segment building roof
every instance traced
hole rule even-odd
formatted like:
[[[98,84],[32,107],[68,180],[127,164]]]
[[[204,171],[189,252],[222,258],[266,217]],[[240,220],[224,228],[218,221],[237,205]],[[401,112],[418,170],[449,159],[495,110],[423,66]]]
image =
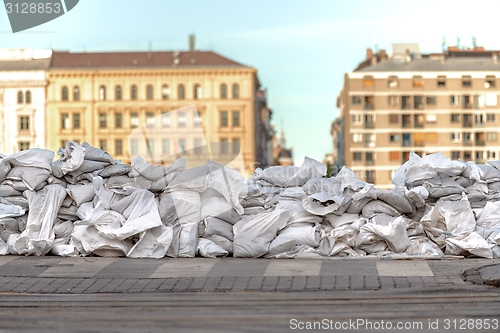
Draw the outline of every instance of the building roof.
[[[27,71],[46,70],[50,67],[50,59],[37,59],[35,60],[24,60],[4,61],[0,61],[0,71]]]
[[[81,52],[77,53],[60,51],[54,51],[52,57],[51,69],[76,68],[94,69],[99,68],[147,68],[151,67],[190,68],[217,67],[248,67],[211,51],[163,52],[154,51],[132,52]]]
[[[500,62],[495,62],[491,56],[489,57],[472,57],[468,58],[462,57],[458,57],[446,58],[445,60],[424,58],[414,59],[408,62],[394,59],[389,59],[382,62],[377,62],[375,65],[358,68],[354,71],[361,72],[374,72],[397,71],[480,71],[500,71]]]

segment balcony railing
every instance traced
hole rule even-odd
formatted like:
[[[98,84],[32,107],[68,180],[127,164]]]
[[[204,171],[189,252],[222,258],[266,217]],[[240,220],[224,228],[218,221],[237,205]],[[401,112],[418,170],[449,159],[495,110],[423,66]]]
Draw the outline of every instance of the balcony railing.
[[[402,107],[400,108],[405,109],[412,109],[412,105],[409,103],[402,103]]]
[[[475,141],[476,145],[477,146],[485,146],[485,141],[483,140],[477,140]]]
[[[364,124],[364,128],[373,128],[375,127],[375,123],[371,122],[365,122]]]
[[[473,124],[472,121],[468,121],[464,120],[463,123],[463,127],[470,128],[474,125]]]
[[[365,103],[364,105],[364,109],[367,110],[374,110],[374,104],[372,103]]]
[[[374,164],[374,160],[366,160],[365,162],[365,166],[373,166]]]
[[[464,140],[463,145],[466,146],[472,146],[473,142],[470,140]]]
[[[415,123],[415,128],[423,128],[424,127],[424,123]]]
[[[404,146],[411,146],[411,141],[403,141],[402,144]]]
[[[407,122],[403,121],[402,123],[402,127],[405,128],[411,128],[412,126],[411,122],[409,121]]]

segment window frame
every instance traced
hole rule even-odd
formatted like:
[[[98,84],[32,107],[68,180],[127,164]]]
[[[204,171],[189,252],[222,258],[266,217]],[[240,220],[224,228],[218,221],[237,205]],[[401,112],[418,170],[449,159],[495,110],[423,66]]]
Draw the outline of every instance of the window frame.
[[[78,85],[74,85],[76,86],[73,86],[73,101],[80,101],[80,90]]]

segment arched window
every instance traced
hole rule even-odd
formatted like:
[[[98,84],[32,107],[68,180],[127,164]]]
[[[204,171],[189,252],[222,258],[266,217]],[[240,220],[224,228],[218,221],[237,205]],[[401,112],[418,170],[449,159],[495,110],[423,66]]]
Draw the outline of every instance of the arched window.
[[[25,98],[26,105],[27,104],[31,104],[31,93],[28,89],[28,91],[26,91]]]
[[[202,90],[200,85],[199,84],[195,84],[194,86],[194,90],[193,93],[194,99],[200,99],[202,96]]]
[[[79,101],[80,99],[80,93],[79,88],[78,86],[74,86],[73,91],[73,100],[75,101]]]
[[[18,104],[22,104],[23,102],[23,93],[22,91],[18,91],[17,98],[17,102]]]
[[[165,84],[165,85],[162,86],[162,99],[166,100],[169,99],[170,91],[170,90],[169,86]]]
[[[153,87],[152,85],[148,85],[146,90],[146,95],[148,100],[153,100]]]
[[[115,88],[115,99],[118,100],[122,100],[122,90],[121,86],[117,85]]]
[[[101,101],[105,101],[106,99],[106,88],[103,84],[101,87],[100,85],[99,92],[99,98]]]
[[[239,98],[239,88],[238,84],[233,84],[232,91],[233,89],[232,93],[233,91],[233,98]]]
[[[131,88],[131,100],[137,100],[137,87],[136,85],[132,85]]]
[[[68,89],[65,85],[62,89],[62,101],[68,101],[69,96],[68,95]]]
[[[226,99],[227,97],[227,85],[225,84],[221,84],[220,93],[222,99]]]
[[[185,97],[185,88],[183,84],[180,84],[178,87],[178,99],[184,99]]]

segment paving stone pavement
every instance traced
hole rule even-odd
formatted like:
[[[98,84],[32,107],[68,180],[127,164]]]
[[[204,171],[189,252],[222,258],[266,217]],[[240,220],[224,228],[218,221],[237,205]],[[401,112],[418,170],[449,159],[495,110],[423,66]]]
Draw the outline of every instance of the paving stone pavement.
[[[379,290],[421,288],[460,288],[473,285],[462,278],[463,271],[490,264],[500,264],[499,260],[470,259],[460,260],[307,260],[300,259],[286,260],[248,259],[238,258],[213,259],[195,258],[164,258],[159,260],[118,258],[76,258],[7,256],[0,259],[0,292],[56,294],[123,293],[167,292],[247,292],[251,291],[270,292],[279,292],[369,290]]]

